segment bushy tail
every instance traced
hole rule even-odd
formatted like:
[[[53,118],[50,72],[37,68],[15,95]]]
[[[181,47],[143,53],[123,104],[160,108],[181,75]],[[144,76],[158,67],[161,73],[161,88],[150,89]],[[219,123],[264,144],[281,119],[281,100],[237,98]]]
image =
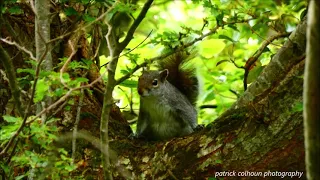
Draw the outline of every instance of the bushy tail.
[[[186,65],[190,60],[191,59],[190,55],[184,52],[178,52],[163,60],[159,62],[160,69],[167,69],[169,70],[169,74],[167,78],[168,81],[173,85],[182,93],[186,96],[193,106],[194,105],[196,104],[197,98],[199,92],[198,85],[198,80],[196,75],[195,72],[196,69],[194,67],[190,66],[187,67]]]

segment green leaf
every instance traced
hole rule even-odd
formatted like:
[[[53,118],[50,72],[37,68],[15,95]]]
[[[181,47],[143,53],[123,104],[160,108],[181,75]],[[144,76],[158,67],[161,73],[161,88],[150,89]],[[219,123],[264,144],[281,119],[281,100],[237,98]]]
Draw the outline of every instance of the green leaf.
[[[239,32],[238,28],[234,25],[233,24],[229,24],[228,27],[234,30]]]
[[[219,35],[219,39],[225,39],[234,43],[235,41],[231,38],[225,35]]]
[[[48,94],[49,88],[50,86],[47,80],[43,79],[40,79],[37,83],[35,96],[34,101],[35,102],[40,102],[44,97],[44,96]]]
[[[65,9],[65,14],[68,16],[77,15],[78,13],[73,7],[69,7]]]
[[[216,66],[217,66],[221,64],[227,62],[231,62],[228,60],[222,60],[218,62],[217,61]]]
[[[260,74],[264,68],[265,67],[260,65],[259,67],[258,65],[256,66],[251,70],[250,71],[247,78],[247,82],[248,84],[254,82]]]
[[[131,73],[127,70],[122,69],[121,71],[120,69],[121,74],[125,75]]]
[[[9,8],[8,11],[10,14],[15,14],[16,15],[24,13],[23,12],[23,11],[19,6],[15,5],[15,6]]]
[[[15,180],[19,180],[24,178],[28,176],[28,173],[26,173],[26,174],[15,177]]]
[[[205,95],[204,102],[208,102],[214,100],[215,99],[215,95],[213,91],[214,90],[211,90]]]
[[[34,76],[35,74],[35,70],[30,68],[26,68],[24,69],[18,68],[17,71],[17,73],[28,73]]]
[[[89,3],[91,1],[89,0],[81,0],[81,3],[84,4],[84,5]]]
[[[95,20],[96,18],[86,14],[83,16],[84,21],[89,22],[91,22]]]
[[[124,81],[120,84],[119,85],[130,88],[136,88],[138,84],[138,82],[134,80],[126,80]]]
[[[4,120],[10,123],[12,123],[21,122],[22,120],[22,118],[20,117],[15,117],[7,115],[4,115],[3,118]]]
[[[302,102],[299,102],[295,103],[295,104],[292,110],[294,112],[302,112],[303,110],[303,103]]]

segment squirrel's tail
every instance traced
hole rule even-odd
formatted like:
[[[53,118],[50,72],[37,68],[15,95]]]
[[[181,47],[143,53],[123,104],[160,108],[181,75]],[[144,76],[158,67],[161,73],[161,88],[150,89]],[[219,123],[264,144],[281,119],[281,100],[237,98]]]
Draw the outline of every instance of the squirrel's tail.
[[[199,92],[198,85],[198,81],[197,77],[195,73],[195,68],[191,66],[186,67],[186,63],[190,61],[191,58],[189,54],[185,52],[178,52],[159,62],[159,65],[161,69],[167,69],[169,70],[169,74],[167,78],[168,81],[173,85],[182,93],[186,96],[193,106],[194,105],[196,104],[197,98]]]

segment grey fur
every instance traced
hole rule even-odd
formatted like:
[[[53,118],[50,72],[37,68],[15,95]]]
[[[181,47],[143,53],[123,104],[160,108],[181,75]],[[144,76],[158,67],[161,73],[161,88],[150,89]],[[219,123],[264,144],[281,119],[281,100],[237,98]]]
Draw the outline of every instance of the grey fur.
[[[197,114],[196,110],[193,105],[189,102],[188,98],[179,91],[176,87],[171,84],[164,78],[164,82],[159,80],[158,86],[152,86],[141,90],[142,94],[140,94],[140,110],[138,119],[136,136],[145,138],[149,140],[164,140],[169,139],[174,137],[183,136],[192,133],[197,126]],[[148,71],[143,80],[147,80],[154,79],[162,79],[158,76],[162,72],[156,71],[149,72]],[[139,87],[140,89],[140,82]]]

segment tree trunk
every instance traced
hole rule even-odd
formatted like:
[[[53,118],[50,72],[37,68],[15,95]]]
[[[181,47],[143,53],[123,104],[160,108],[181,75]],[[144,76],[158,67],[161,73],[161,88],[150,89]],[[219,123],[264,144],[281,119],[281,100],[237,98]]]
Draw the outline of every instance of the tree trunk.
[[[46,71],[51,71],[53,68],[52,58],[51,54],[51,50],[48,43],[47,45],[47,43],[50,39],[50,1],[48,0],[35,0],[35,14],[36,12],[35,21],[35,36],[36,54],[36,58],[38,62],[42,62],[41,66],[41,70]],[[52,102],[52,101],[51,97],[47,96],[43,102],[39,102],[37,105],[37,113],[41,112],[44,108],[48,107]],[[42,123],[45,123],[45,121],[47,117],[46,113],[44,113],[41,118],[42,119]]]
[[[304,80],[305,78],[304,87],[304,120],[305,136],[306,158],[306,165],[307,175],[308,179],[313,180],[320,179],[320,173],[319,169],[320,163],[320,119],[319,113],[320,105],[319,106],[320,99],[320,95],[319,91],[320,87],[320,63],[319,59],[320,39],[320,35],[319,31],[320,27],[320,21],[317,17],[317,15],[320,15],[320,2],[316,1],[310,1],[309,7],[307,37],[307,54]]]

